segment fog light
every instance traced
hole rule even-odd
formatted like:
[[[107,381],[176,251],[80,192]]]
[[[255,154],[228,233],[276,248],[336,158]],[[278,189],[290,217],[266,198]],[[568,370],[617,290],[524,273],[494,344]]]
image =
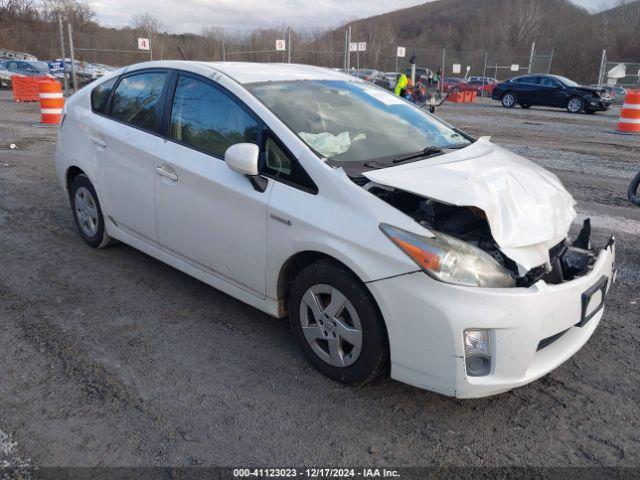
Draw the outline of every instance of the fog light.
[[[468,376],[484,376],[489,374],[491,369],[491,354],[490,335],[488,330],[464,330],[464,337],[466,369]]]

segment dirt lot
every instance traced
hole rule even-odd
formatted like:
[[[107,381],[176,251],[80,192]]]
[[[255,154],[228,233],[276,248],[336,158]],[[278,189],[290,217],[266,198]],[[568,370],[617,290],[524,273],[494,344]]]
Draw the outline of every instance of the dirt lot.
[[[609,297],[604,319],[590,342],[573,358],[551,374],[526,387],[485,400],[459,401],[386,380],[362,389],[348,388],[326,379],[310,367],[295,344],[285,320],[275,320],[125,245],[98,251],[84,245],[74,227],[71,213],[54,175],[52,158],[56,129],[34,126],[39,120],[37,104],[13,104],[7,91],[0,96],[0,465],[318,465],[640,465],[640,348],[640,289],[638,285],[640,209],[628,204],[625,193],[630,177],[640,169],[638,157],[640,138],[613,134],[618,111],[590,116],[543,109],[506,110],[496,105],[445,105],[438,114],[474,135],[491,135],[496,142],[527,156],[557,173],[579,202],[579,214],[593,217],[595,241],[603,243],[612,231],[618,238],[619,277]]]

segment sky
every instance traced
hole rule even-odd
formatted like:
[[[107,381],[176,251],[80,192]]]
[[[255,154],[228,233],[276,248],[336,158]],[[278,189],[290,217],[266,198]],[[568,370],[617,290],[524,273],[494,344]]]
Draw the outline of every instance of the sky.
[[[166,25],[168,32],[179,33],[187,32],[199,33],[203,27],[221,27],[234,31],[261,28],[279,27],[286,24],[296,28],[313,28],[324,29],[338,26],[356,18],[362,18],[401,8],[423,3],[427,0],[239,0],[88,0],[89,5],[96,11],[98,22],[105,26],[118,27],[130,24],[132,15],[148,12],[159,18]],[[593,11],[601,10],[619,3],[620,0],[571,0],[573,3]]]

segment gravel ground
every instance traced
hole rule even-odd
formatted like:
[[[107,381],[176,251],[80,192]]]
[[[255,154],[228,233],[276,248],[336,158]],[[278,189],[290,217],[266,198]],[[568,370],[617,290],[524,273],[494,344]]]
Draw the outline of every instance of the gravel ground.
[[[640,290],[638,286],[640,209],[628,204],[625,193],[630,177],[640,169],[637,156],[640,138],[614,134],[618,111],[590,116],[543,109],[507,110],[495,105],[444,105],[437,113],[474,135],[485,135],[555,171],[578,200],[580,214],[594,217],[594,241],[604,243],[612,230],[618,238],[619,280],[611,292],[603,321],[590,342],[567,363],[535,383],[489,399],[459,401],[386,380],[362,389],[348,388],[324,378],[308,365],[289,332],[286,320],[273,319],[125,245],[99,251],[85,246],[76,232],[65,197],[54,177],[52,154],[57,130],[35,125],[39,121],[37,104],[12,104],[8,92],[0,92],[0,309],[2,324],[0,345],[0,465],[96,466],[183,465],[433,465],[640,466],[640,389],[639,348]]]

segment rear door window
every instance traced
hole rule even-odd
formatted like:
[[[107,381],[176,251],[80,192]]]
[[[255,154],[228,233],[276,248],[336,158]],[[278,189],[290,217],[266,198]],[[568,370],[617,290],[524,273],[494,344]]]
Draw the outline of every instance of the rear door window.
[[[110,116],[116,120],[150,131],[156,131],[159,124],[161,99],[165,81],[167,76],[166,72],[146,72],[123,77],[115,89],[111,103]]]
[[[560,84],[555,79],[548,77],[541,77],[541,85],[547,87],[556,88],[560,88]]]

